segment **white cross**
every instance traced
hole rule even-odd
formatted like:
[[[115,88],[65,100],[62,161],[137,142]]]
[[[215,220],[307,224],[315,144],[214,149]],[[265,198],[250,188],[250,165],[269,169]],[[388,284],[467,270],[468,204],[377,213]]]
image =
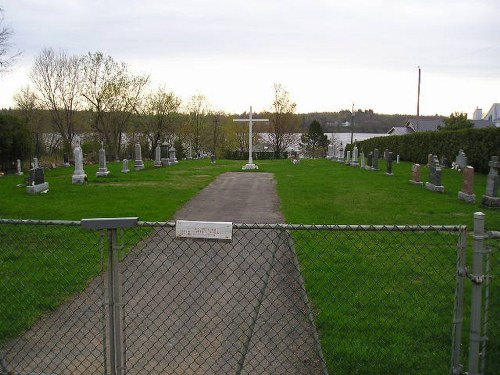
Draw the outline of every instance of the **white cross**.
[[[252,116],[252,106],[250,106],[249,118],[247,119],[233,119],[234,122],[248,122],[249,126],[249,155],[248,164],[247,164],[241,169],[258,169],[258,167],[253,163],[252,154],[253,150],[252,149],[252,136],[253,138],[252,128],[253,122],[269,122],[269,120],[267,119],[253,119]]]

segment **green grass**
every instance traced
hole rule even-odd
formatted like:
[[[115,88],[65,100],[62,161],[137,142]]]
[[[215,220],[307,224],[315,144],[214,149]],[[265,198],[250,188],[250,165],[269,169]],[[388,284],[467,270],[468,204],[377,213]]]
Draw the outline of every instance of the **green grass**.
[[[442,373],[448,370],[450,348],[457,235],[441,233],[402,233],[346,232],[324,233],[293,232],[308,292],[313,304],[324,352],[331,374]],[[385,176],[383,161],[379,172],[361,170],[325,160],[304,160],[296,166],[286,160],[257,162],[261,171],[275,174],[283,213],[289,223],[322,224],[378,224],[465,225],[472,231],[473,212],[486,212],[486,229],[500,231],[500,211],[484,208],[479,204],[486,185],[486,175],[477,175],[475,179],[476,204],[469,204],[456,199],[462,183],[462,174],[446,169],[442,180],[447,192],[440,194],[409,184],[411,163],[394,165],[394,177]],[[0,218],[76,220],[92,217],[138,216],[140,220],[163,221],[172,218],[175,212],[221,173],[240,170],[242,161],[219,161],[215,166],[204,160],[183,162],[175,166],[158,169],[149,168],[140,172],[120,173],[121,163],[108,163],[111,175],[105,178],[94,177],[98,166],[86,166],[90,184],[83,186],[70,184],[73,168],[49,170],[45,174],[51,190],[46,194],[28,195],[23,187],[15,187],[23,178],[9,175],[0,179]],[[20,290],[24,293],[15,306],[0,301],[0,342],[26,329],[44,314],[86,287],[91,279],[100,272],[100,254],[85,252],[96,248],[97,235],[77,228],[64,228],[64,235],[41,225],[31,234],[31,227],[4,225],[0,227],[2,249],[0,256],[0,295],[11,295]],[[492,354],[500,352],[500,340],[490,340],[488,362],[491,375],[500,369],[500,357]],[[492,305],[500,306],[499,291],[496,285],[492,292]],[[26,288],[28,274],[41,288]],[[49,269],[54,264],[67,271],[58,275]],[[36,248],[36,238],[44,238],[45,249]],[[48,257],[36,256],[43,250],[52,254]],[[427,180],[427,171],[424,167],[423,180]]]

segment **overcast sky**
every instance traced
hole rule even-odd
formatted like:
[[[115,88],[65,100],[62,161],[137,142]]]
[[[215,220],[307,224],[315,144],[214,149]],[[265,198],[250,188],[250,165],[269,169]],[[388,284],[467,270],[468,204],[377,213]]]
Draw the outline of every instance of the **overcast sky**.
[[[12,72],[0,77],[0,107],[13,106],[12,96],[20,87],[30,84],[28,74],[36,57],[44,47],[64,50],[71,55],[99,51],[127,64],[134,73],[150,75],[152,91],[162,85],[175,92],[186,103],[193,94],[204,94],[214,108],[240,114],[252,104],[255,111],[269,109],[272,99],[272,85],[279,82],[286,87],[300,112],[333,111],[352,108],[371,109],[379,113],[416,114],[418,66],[422,68],[421,114],[439,114],[447,116],[456,111],[471,113],[478,106],[486,112],[494,102],[500,102],[500,0],[190,0],[0,0],[0,7],[4,9],[4,22],[14,30],[11,50],[24,52]]]

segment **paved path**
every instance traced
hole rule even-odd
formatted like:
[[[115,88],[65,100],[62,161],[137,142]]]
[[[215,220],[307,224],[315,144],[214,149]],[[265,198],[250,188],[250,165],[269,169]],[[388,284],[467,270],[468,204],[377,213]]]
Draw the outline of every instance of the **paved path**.
[[[322,374],[324,368],[305,296],[293,246],[287,232],[270,229],[260,230],[234,229],[232,243],[175,238],[175,228],[161,227],[137,245],[122,263],[124,327],[126,368],[128,374]],[[101,280],[95,280],[86,292],[67,305],[63,306],[7,349],[7,359],[25,371],[42,371],[46,373],[96,373],[102,364],[102,311],[88,307],[97,306],[102,298]],[[243,223],[279,223],[285,221],[280,213],[274,178],[268,173],[225,173],[176,213],[176,219],[211,221],[229,221]],[[49,349],[43,342],[50,342]]]

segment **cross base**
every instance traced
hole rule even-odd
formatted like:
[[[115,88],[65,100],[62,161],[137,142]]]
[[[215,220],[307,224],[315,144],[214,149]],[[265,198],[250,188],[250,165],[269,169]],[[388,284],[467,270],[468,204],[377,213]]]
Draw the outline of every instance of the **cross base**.
[[[247,163],[246,165],[242,167],[242,170],[253,170],[258,169],[258,166],[255,164],[251,163]]]

